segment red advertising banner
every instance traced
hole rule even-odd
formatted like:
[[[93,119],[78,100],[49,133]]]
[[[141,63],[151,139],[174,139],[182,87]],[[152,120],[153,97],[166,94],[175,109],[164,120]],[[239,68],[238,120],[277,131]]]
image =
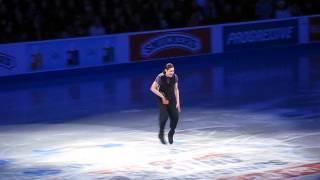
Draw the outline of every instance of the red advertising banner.
[[[320,16],[316,16],[318,17],[310,17],[309,20],[309,26],[310,38],[310,42],[316,41],[320,41]]]
[[[314,81],[319,81],[320,79],[320,70],[319,72],[320,66],[320,55],[316,55],[310,58],[310,67],[309,65],[310,71],[310,75],[311,81],[316,82]]]
[[[207,54],[211,52],[211,33],[210,28],[199,28],[201,29],[184,30],[146,33],[132,35],[129,37],[130,45],[130,57],[131,61],[152,60],[152,59],[172,57],[185,56],[194,55]]]

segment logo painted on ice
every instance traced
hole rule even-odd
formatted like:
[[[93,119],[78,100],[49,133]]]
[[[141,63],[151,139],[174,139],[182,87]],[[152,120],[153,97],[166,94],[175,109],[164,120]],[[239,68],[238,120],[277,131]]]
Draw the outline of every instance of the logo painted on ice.
[[[50,176],[54,175],[61,174],[63,171],[59,169],[43,169],[31,168],[33,169],[28,169],[24,171],[23,172],[24,175],[29,176],[37,177],[44,176]]]
[[[14,68],[16,65],[16,61],[15,57],[7,54],[3,53],[0,52],[0,67],[7,68],[5,69],[10,69],[10,70]]]
[[[197,38],[189,34],[183,33],[171,33],[169,34],[161,35],[151,39],[142,45],[141,52],[142,56],[147,57],[148,57],[162,50],[172,48],[179,48],[186,49],[192,52],[200,51],[201,47],[201,41]]]
[[[260,179],[287,179],[297,177],[301,177],[301,180],[303,176],[313,175],[317,176],[315,178],[319,177],[318,175],[320,172],[320,163],[315,163],[313,164],[305,164],[300,166],[290,167],[280,169],[276,169],[262,172],[258,172],[231,177],[219,178],[222,180],[230,180],[239,179],[243,180]]]
[[[9,165],[9,161],[0,159],[0,169],[2,165],[2,167],[3,167],[7,165],[8,163]]]

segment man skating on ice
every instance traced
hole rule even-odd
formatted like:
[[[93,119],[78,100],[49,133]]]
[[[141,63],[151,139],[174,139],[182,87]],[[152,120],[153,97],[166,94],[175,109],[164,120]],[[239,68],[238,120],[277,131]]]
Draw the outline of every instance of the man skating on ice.
[[[152,84],[150,90],[159,97],[159,112],[160,110],[159,119],[159,132],[158,136],[162,144],[166,144],[164,137],[165,124],[170,116],[170,130],[168,134],[168,140],[171,145],[173,142],[173,138],[178,121],[179,117],[180,108],[180,104],[178,84],[178,76],[174,73],[175,71],[173,64],[167,63],[165,67],[164,71],[157,76],[155,80]]]

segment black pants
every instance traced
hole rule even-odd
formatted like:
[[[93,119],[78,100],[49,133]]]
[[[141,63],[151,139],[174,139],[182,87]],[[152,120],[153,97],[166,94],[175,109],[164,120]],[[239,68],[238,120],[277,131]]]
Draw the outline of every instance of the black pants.
[[[159,103],[160,116],[159,114],[159,124],[160,126],[159,135],[163,135],[164,133],[165,126],[168,119],[169,117],[170,119],[170,128],[169,135],[173,136],[173,135],[175,132],[176,127],[178,122],[179,116],[179,115],[178,111],[176,107],[176,103],[175,102],[171,102],[167,105],[162,104],[161,100]]]

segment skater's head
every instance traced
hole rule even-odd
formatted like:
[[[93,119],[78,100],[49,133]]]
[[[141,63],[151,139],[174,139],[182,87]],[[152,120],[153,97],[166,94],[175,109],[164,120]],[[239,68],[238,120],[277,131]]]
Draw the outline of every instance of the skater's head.
[[[164,72],[167,77],[173,77],[175,71],[174,67],[172,63],[167,63],[165,66]]]

